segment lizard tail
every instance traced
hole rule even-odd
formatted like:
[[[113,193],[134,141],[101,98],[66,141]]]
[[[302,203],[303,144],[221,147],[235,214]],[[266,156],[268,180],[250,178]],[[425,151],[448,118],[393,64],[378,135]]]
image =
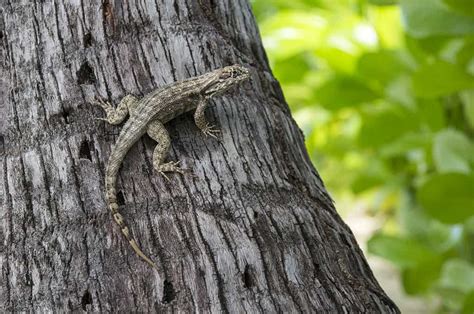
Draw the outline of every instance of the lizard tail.
[[[138,256],[139,256],[151,266],[156,269],[158,269],[157,265],[147,256],[144,254],[131,234],[127,225],[123,217],[118,210],[119,206],[117,202],[116,191],[115,187],[116,175],[112,172],[117,172],[112,169],[108,168],[107,170],[106,183],[106,195],[109,208],[114,219],[117,224],[120,228],[122,233],[125,237]]]

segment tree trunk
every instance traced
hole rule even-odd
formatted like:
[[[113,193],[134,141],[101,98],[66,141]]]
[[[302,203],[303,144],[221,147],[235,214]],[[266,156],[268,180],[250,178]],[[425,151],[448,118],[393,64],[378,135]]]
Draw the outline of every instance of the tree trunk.
[[[397,308],[378,285],[350,230],[341,220],[306,152],[302,135],[291,116],[278,83],[271,74],[248,0],[215,0],[65,1],[22,1],[0,0],[1,84],[0,169],[0,263],[1,275],[0,308],[6,311],[88,310],[96,312],[123,311],[260,313],[265,312],[398,312]],[[118,197],[122,212],[145,253],[157,262],[162,270],[157,272],[137,257],[111,219],[104,197],[104,169],[113,144],[120,129],[94,119],[105,115],[93,102],[96,96],[116,103],[127,94],[142,95],[160,86],[234,63],[243,64],[251,69],[252,80],[213,100],[206,117],[223,130],[221,139],[204,138],[194,124],[191,114],[186,114],[167,124],[173,142],[168,160],[180,160],[183,167],[193,169],[194,175],[172,175],[169,182],[156,174],[151,164],[154,142],[146,136],[130,151],[120,172]]]

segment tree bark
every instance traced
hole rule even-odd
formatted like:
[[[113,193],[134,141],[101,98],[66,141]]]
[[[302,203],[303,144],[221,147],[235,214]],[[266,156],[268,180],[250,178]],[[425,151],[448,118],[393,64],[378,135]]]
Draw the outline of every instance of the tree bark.
[[[231,0],[45,1],[22,1],[0,0],[1,107],[0,144],[0,264],[1,274],[0,309],[7,311],[119,311],[268,313],[279,312],[376,312],[397,313],[398,309],[378,285],[351,232],[338,215],[305,149],[303,136],[293,120],[278,83],[272,76],[250,7],[246,0]],[[120,129],[93,118],[105,116],[92,102],[96,96],[116,103],[127,94],[142,95],[160,86],[234,63],[244,64],[252,70],[252,80],[217,99],[205,115],[222,129],[220,141],[203,137],[193,123],[192,114],[186,114],[167,124],[173,142],[168,160],[180,160],[183,167],[193,169],[194,175],[172,175],[170,183],[154,172],[151,160],[155,143],[146,136],[130,151],[122,167],[118,183],[120,208],[145,253],[157,262],[162,270],[158,273],[137,257],[111,219],[104,197],[104,171],[110,151]]]

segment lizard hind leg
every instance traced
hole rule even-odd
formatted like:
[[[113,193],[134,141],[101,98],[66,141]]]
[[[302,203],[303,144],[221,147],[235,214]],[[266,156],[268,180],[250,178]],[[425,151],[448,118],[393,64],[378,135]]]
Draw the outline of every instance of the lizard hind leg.
[[[170,146],[170,138],[168,133],[163,124],[159,120],[154,120],[148,125],[147,134],[154,140],[158,142],[158,143],[154,150],[153,157],[153,165],[156,170],[167,179],[169,178],[165,174],[165,172],[177,172],[183,174],[185,170],[178,166],[179,162],[170,162],[164,163],[164,160],[169,150]]]
[[[99,99],[96,103],[103,108],[107,115],[106,119],[102,119],[113,125],[117,125],[124,121],[128,114],[133,114],[135,109],[139,102],[137,98],[132,95],[126,95],[120,102],[116,108],[115,108],[108,102]]]

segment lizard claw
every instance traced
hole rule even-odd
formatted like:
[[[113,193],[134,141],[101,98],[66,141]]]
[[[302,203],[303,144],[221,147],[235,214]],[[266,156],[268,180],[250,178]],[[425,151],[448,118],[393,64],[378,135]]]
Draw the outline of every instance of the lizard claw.
[[[168,176],[166,175],[164,171],[158,171],[160,175],[162,175],[169,183],[170,180]]]
[[[103,109],[107,111],[109,109],[113,109],[113,106],[109,103],[111,102],[107,102],[100,98],[95,98],[94,104],[98,105],[103,108]]]
[[[164,173],[166,172],[176,172],[182,174],[183,174],[188,170],[184,169],[183,169],[178,166],[180,162],[181,161],[171,162],[173,161],[166,163],[162,164],[157,167],[157,171],[169,181],[170,181],[169,177]]]
[[[214,126],[207,123],[205,127],[201,130],[205,135],[206,136],[210,136],[216,139],[217,139],[216,133],[217,134],[219,134],[221,131]]]

